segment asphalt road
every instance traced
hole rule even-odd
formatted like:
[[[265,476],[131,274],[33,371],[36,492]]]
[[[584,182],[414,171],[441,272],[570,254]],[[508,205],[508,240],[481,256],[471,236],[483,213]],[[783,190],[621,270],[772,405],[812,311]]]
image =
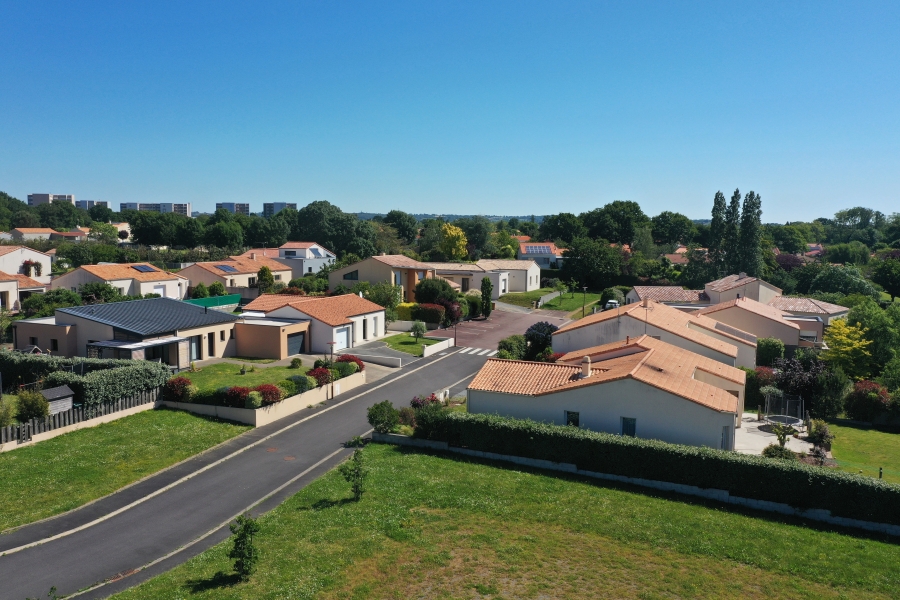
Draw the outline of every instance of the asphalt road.
[[[496,350],[499,341],[511,335],[522,334],[532,325],[538,322],[546,321],[559,327],[568,321],[565,311],[557,314],[546,314],[551,311],[543,311],[531,313],[520,313],[493,311],[489,319],[485,320],[479,319],[461,322],[456,328],[456,346],[461,347],[473,347]],[[429,331],[427,336],[446,337],[452,337],[455,329],[451,328]]]
[[[102,598],[137,584],[184,561],[228,536],[227,523],[250,507],[255,515],[268,511],[344,459],[350,452],[341,445],[352,437],[367,432],[366,408],[388,398],[399,408],[415,395],[450,387],[459,391],[484,363],[486,357],[458,354],[453,350],[418,361],[382,379],[336,397],[325,405],[252,431],[209,452],[100,501],[55,519],[24,527],[0,537],[0,575],[0,599],[22,600],[27,597],[44,597],[53,585],[62,596],[82,591],[78,598]]]

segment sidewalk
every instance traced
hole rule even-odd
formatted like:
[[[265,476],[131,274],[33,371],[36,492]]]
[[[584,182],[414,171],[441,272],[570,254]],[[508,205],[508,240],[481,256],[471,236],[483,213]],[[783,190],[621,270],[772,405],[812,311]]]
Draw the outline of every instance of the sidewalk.
[[[777,444],[777,438],[774,434],[760,430],[759,427],[766,424],[765,421],[757,421],[755,413],[744,413],[741,428],[735,430],[735,451],[740,453],[760,455],[765,447],[771,444]],[[787,442],[786,447],[795,452],[804,452],[808,453],[812,450],[813,445],[801,439],[790,437]]]

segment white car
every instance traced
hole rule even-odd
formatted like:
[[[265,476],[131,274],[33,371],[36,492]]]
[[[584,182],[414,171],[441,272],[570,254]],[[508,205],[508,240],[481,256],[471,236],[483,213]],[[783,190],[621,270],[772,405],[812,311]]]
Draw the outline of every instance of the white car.
[[[620,306],[619,302],[616,300],[608,300],[604,306],[604,310],[616,309]]]

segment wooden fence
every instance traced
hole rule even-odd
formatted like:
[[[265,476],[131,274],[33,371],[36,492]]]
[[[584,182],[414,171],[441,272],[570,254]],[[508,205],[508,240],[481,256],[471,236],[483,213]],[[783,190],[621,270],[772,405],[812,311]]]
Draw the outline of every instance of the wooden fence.
[[[38,418],[32,419],[25,423],[0,428],[0,444],[12,442],[22,443],[30,441],[33,435],[47,432],[57,429],[146,404],[156,402],[161,388],[145,391],[131,397],[120,399],[114,402],[92,406],[84,406],[67,410],[45,418]]]

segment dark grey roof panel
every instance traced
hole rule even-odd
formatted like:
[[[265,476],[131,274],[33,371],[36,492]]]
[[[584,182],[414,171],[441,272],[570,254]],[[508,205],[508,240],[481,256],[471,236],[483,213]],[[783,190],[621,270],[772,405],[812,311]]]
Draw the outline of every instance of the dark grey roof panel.
[[[74,392],[66,385],[62,386],[41,390],[41,394],[45,397],[46,400],[50,401],[73,396]]]
[[[180,330],[232,322],[239,320],[239,316],[213,310],[169,298],[153,298],[138,300],[57,309],[59,312],[87,319],[108,325],[143,336],[155,335]]]

